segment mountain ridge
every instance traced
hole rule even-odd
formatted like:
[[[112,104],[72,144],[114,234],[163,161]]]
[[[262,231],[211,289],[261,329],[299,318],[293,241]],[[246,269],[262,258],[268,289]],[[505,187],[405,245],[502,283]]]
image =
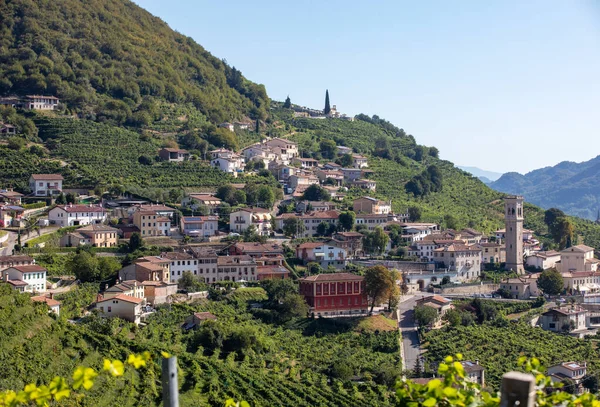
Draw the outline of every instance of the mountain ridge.
[[[571,215],[578,216],[595,221],[597,215],[597,211],[600,206],[600,192],[596,189],[600,182],[600,155],[589,160],[581,162],[563,161],[553,166],[549,166],[531,171],[523,175],[515,172],[507,173],[492,183],[490,187],[501,192],[519,194],[523,195],[529,201],[544,208],[556,207]]]

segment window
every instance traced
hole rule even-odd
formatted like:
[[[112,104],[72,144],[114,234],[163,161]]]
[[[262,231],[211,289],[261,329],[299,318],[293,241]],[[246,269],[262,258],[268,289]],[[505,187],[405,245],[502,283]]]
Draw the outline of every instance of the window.
[[[110,312],[111,312],[111,306],[108,306],[108,307],[107,311]]]

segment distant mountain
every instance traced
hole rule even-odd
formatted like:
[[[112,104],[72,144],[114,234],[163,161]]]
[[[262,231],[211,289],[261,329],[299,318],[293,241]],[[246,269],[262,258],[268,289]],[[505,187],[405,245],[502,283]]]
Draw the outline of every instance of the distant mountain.
[[[504,174],[495,172],[484,170],[477,167],[465,166],[456,166],[459,168],[479,178],[483,182],[487,184],[491,182],[495,181],[500,178]]]
[[[524,175],[514,172],[509,172],[490,184],[492,188],[502,192],[523,195],[530,202],[545,208],[556,207],[571,215],[579,216],[588,219],[595,220],[600,206],[600,155],[588,161],[579,163],[564,161],[552,167],[546,167],[532,171]]]

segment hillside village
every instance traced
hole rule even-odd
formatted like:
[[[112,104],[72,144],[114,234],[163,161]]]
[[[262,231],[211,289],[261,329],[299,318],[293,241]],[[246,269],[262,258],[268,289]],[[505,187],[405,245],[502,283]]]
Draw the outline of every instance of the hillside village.
[[[344,101],[332,105],[327,89],[323,109],[270,100],[264,85],[251,82],[237,69],[131,2],[100,0],[92,6],[76,0],[41,5],[17,0],[1,6],[7,29],[3,47],[8,56],[0,60],[0,296],[1,330],[6,340],[0,345],[0,405],[133,406],[184,405],[235,406],[254,405],[333,406],[535,405],[591,405],[600,390],[600,259],[600,211],[596,222],[570,217],[556,207],[545,210],[530,204],[517,190],[495,191],[441,157],[439,149],[418,144],[414,136],[377,115],[342,113]]]

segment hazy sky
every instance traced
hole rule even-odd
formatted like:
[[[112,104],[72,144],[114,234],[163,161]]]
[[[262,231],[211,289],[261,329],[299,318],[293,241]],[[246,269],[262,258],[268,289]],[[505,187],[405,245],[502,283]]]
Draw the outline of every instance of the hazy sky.
[[[329,89],[331,101],[342,112],[352,115],[360,113],[376,114],[392,122],[414,136],[419,143],[439,147],[442,157],[461,165],[469,165],[500,172],[515,171],[524,172],[566,160],[583,161],[600,154],[600,1],[589,0],[491,1],[331,1],[259,1],[137,0],[138,4],[165,21],[174,29],[193,38],[214,55],[237,67],[250,80],[264,84],[271,99],[282,100],[289,94],[293,103],[318,108],[323,108],[325,88]]]

